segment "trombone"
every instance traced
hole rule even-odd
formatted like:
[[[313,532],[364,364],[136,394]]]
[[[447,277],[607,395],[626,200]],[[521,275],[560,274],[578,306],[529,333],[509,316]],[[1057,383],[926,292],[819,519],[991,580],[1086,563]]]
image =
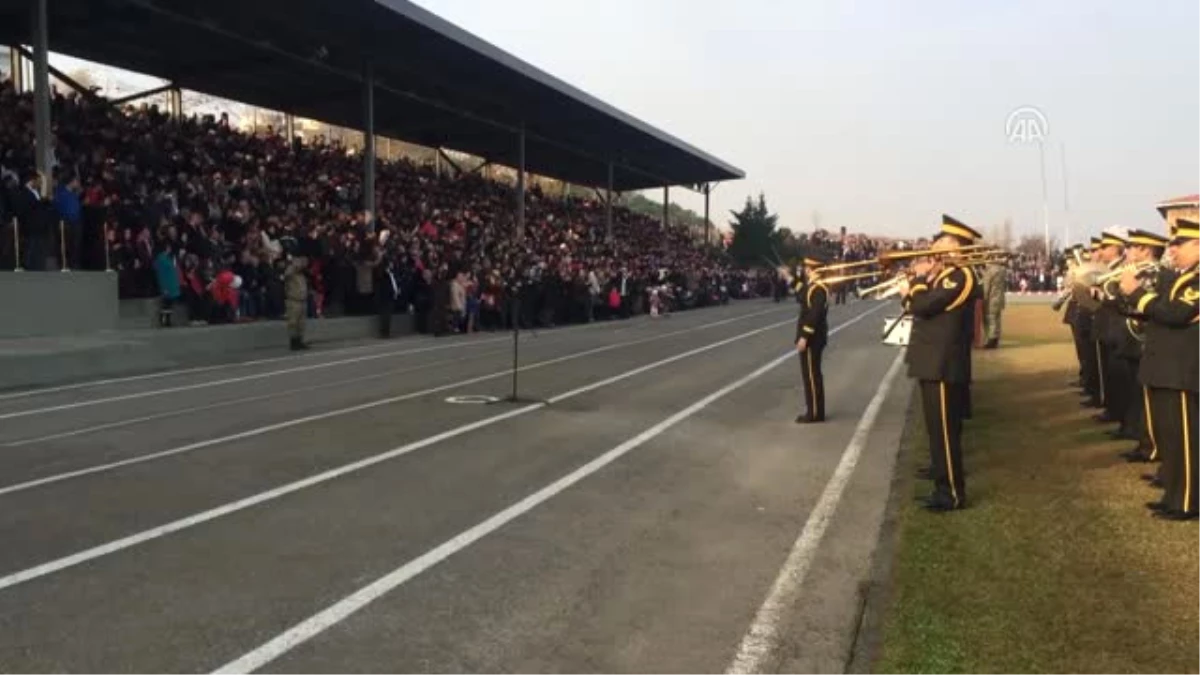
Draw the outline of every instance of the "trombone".
[[[961,266],[973,266],[1005,261],[1009,256],[1008,252],[988,246],[979,245],[968,247],[963,247],[954,251],[941,251],[931,252],[927,251],[915,252],[909,257],[923,257],[928,255],[949,254],[969,248],[974,250],[957,261]],[[860,289],[856,292],[860,298],[874,295],[876,299],[883,299],[899,293],[899,285],[902,279],[908,278],[907,272],[900,272],[887,280],[873,286]]]
[[[903,250],[887,252],[879,255],[877,259],[880,264],[885,265],[890,263],[913,258],[961,255],[965,253],[973,256],[992,253],[1003,253],[1001,249],[989,244],[974,244],[951,249],[943,249],[939,250],[929,249],[924,249],[908,251]]]

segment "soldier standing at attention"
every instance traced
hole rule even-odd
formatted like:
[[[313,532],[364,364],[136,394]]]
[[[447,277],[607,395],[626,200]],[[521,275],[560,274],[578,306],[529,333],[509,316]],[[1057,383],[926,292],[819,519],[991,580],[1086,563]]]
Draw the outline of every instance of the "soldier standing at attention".
[[[998,347],[1001,335],[1001,315],[1005,305],[1005,295],[1007,288],[1007,268],[1002,262],[992,261],[987,264],[984,270],[982,279],[984,302],[984,329],[986,340],[985,349],[994,349]]]
[[[963,396],[954,394],[969,380],[966,365],[971,345],[963,323],[967,303],[975,294],[975,276],[954,264],[948,256],[980,236],[973,229],[944,218],[941,231],[935,236],[931,256],[916,260],[912,265],[913,281],[902,280],[899,287],[905,308],[913,317],[912,331],[906,355],[909,375],[918,380],[928,436],[934,491],[925,502],[925,509],[936,512],[959,510],[966,506],[961,440],[965,400]]]
[[[1158,459],[1149,425],[1152,419],[1149,390],[1138,382],[1145,337],[1144,317],[1119,294],[1117,310],[1126,318],[1126,335],[1118,355],[1127,361],[1125,368],[1129,378],[1126,384],[1132,391],[1127,399],[1124,426],[1130,433],[1131,438],[1138,441],[1138,445],[1120,455],[1130,462],[1151,462]],[[1148,231],[1134,230],[1129,233],[1127,252],[1129,261],[1133,263],[1159,263],[1168,242],[1167,238]],[[1170,275],[1153,275],[1156,285],[1159,279],[1165,280]],[[1156,286],[1155,291],[1167,292]]]
[[[1094,314],[1093,329],[1100,375],[1100,390],[1104,410],[1092,418],[1099,423],[1121,422],[1125,403],[1130,392],[1121,386],[1125,379],[1121,370],[1124,364],[1117,360],[1116,353],[1125,331],[1124,320],[1112,305],[1104,303],[1105,293],[1101,288],[1095,286],[1092,290],[1093,298],[1100,303]],[[1102,234],[1098,260],[1109,265],[1117,264],[1123,259],[1127,233],[1120,227],[1109,227]]]
[[[287,264],[284,274],[285,306],[285,317],[290,343],[290,349],[294,351],[310,348],[304,341],[305,320],[307,311],[308,285],[306,276],[309,260],[307,255],[311,252],[302,244],[296,255],[291,257]]]
[[[823,353],[828,337],[828,315],[829,288],[821,281],[819,269],[823,262],[812,258],[805,258],[802,278],[789,280],[795,289],[800,306],[795,339],[795,346],[800,358],[806,411],[794,420],[799,424],[819,423],[825,421],[825,399],[822,366]],[[782,268],[780,273],[787,274],[786,268]]]
[[[805,257],[805,281],[800,315],[798,319],[795,344],[800,357],[805,394],[806,414],[797,417],[796,423],[819,423],[825,421],[825,397],[822,366],[823,352],[828,340],[828,308],[829,292],[827,286],[821,281],[819,269],[822,264],[819,260]]]
[[[1198,392],[1200,386],[1200,317],[1198,310],[1200,287],[1197,276],[1197,263],[1200,258],[1200,224],[1179,218],[1173,240],[1173,263],[1180,273],[1164,294],[1144,289],[1133,270],[1127,270],[1120,280],[1120,291],[1130,305],[1146,319],[1146,342],[1139,375],[1142,382],[1150,390],[1152,431],[1155,443],[1163,457],[1162,480],[1165,490],[1161,501],[1146,504],[1158,518],[1179,521],[1196,519],[1198,515],[1197,472],[1198,468],[1197,441]]]

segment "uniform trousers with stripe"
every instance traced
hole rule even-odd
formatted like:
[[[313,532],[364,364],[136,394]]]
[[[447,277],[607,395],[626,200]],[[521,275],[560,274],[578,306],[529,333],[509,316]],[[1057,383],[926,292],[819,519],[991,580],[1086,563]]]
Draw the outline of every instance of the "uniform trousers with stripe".
[[[960,385],[934,380],[920,380],[920,386],[925,423],[929,439],[931,477],[934,483],[933,499],[945,500],[956,507],[965,504],[965,481],[961,441],[963,421],[963,398],[954,394]]]
[[[809,346],[804,352],[798,353],[801,363],[806,413],[809,418],[815,420],[825,420],[825,396],[822,364],[824,347],[815,347]]]
[[[1167,509],[1194,514],[1198,511],[1198,449],[1197,444],[1198,398],[1196,392],[1171,389],[1150,388],[1151,414],[1153,438],[1163,463],[1160,474],[1164,489],[1163,504]]]
[[[1144,386],[1140,386],[1140,390],[1137,395],[1137,401],[1141,411],[1139,418],[1140,425],[1139,429],[1139,443],[1138,448],[1144,451],[1145,458],[1152,462],[1159,461],[1160,457],[1154,437],[1153,418],[1150,389]]]
[[[1106,350],[1102,342],[1098,340],[1092,340],[1092,348],[1094,355],[1092,362],[1093,374],[1095,385],[1093,397],[1100,405],[1107,408],[1108,402],[1107,379],[1108,375],[1106,372],[1107,368],[1106,363],[1107,357]]]

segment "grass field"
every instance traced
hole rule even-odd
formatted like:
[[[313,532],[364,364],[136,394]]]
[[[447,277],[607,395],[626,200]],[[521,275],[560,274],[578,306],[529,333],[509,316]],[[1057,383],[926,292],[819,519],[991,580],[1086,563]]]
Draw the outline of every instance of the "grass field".
[[[964,432],[965,462],[970,509],[950,514],[929,514],[920,509],[911,496],[928,493],[928,481],[906,480],[899,513],[899,537],[884,611],[882,641],[872,665],[874,672],[1197,672],[1200,655],[1200,570],[1197,524],[1154,521],[1142,505],[1159,494],[1137,478],[1152,465],[1129,465],[1116,455],[1132,444],[1112,441],[1078,404],[1076,390],[1067,386],[1077,371],[1069,330],[1046,305],[1010,306],[1005,313],[1005,332],[1001,350],[975,353],[974,417]],[[910,414],[900,468],[909,475],[929,459],[921,415]]]

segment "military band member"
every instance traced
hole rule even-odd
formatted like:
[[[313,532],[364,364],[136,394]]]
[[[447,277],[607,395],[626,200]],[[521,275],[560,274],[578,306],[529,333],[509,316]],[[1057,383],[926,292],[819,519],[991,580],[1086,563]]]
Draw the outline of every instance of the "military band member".
[[[1119,422],[1121,418],[1117,410],[1122,409],[1121,398],[1124,394],[1115,384],[1121,379],[1116,371],[1117,366],[1114,362],[1114,344],[1117,330],[1123,330],[1123,320],[1111,305],[1101,304],[1095,311],[1093,317],[1093,340],[1096,353],[1100,399],[1103,411],[1092,418],[1096,421],[1103,423]],[[1124,235],[1115,228],[1110,228],[1103,233],[1095,259],[1109,265],[1117,263],[1124,254]],[[1098,301],[1103,300],[1104,294],[1102,289],[1092,288],[1093,297]]]
[[[1080,307],[1071,295],[1080,260],[1084,260],[1085,248],[1082,244],[1076,244],[1069,249],[1065,264],[1065,269],[1062,293],[1066,295],[1063,323],[1069,326],[1071,330],[1077,359],[1079,366],[1077,379],[1072,385],[1087,391],[1085,366],[1086,360],[1086,327],[1082,324]]]
[[[1123,427],[1128,433],[1122,437],[1138,441],[1137,446],[1121,455],[1130,462],[1149,462],[1157,459],[1152,435],[1149,431],[1148,421],[1152,416],[1149,406],[1149,391],[1138,380],[1144,340],[1144,317],[1125,301],[1117,288],[1111,292],[1118,297],[1117,310],[1125,318],[1123,334],[1116,355],[1124,363],[1121,371],[1127,374],[1127,379],[1120,386],[1128,388],[1125,404]],[[1148,231],[1134,230],[1129,233],[1126,250],[1126,264],[1158,264],[1167,245],[1167,238]],[[1141,285],[1147,286],[1153,277],[1147,275]]]
[[[798,424],[825,422],[825,397],[822,366],[823,353],[828,337],[828,319],[829,288],[822,282],[820,273],[821,261],[811,258],[804,258],[804,275],[799,286],[800,311],[797,323],[795,343],[801,364],[806,411],[795,419]]]
[[[1098,357],[1100,352],[1095,335],[1097,328],[1094,301],[1088,294],[1083,293],[1074,298],[1079,308],[1078,316],[1083,342],[1083,352],[1084,358],[1083,367],[1085,375],[1084,382],[1085,400],[1081,402],[1081,406],[1086,407],[1102,408],[1104,404],[1102,366]],[[1089,262],[1100,262],[1101,239],[1093,236],[1090,241]]]
[[[1198,517],[1197,479],[1198,457],[1197,439],[1198,393],[1200,389],[1200,332],[1198,309],[1200,286],[1197,279],[1197,263],[1200,258],[1200,226],[1194,221],[1179,219],[1173,240],[1172,263],[1181,273],[1164,292],[1146,290],[1132,270],[1127,271],[1120,280],[1120,291],[1131,305],[1145,318],[1145,348],[1139,374],[1142,384],[1149,388],[1152,431],[1154,440],[1163,460],[1162,477],[1164,492],[1161,500],[1147,504],[1159,518],[1170,520],[1191,520]]]
[[[919,259],[912,264],[913,279],[901,281],[899,288],[906,311],[914,318],[906,356],[909,376],[918,380],[929,442],[933,491],[924,506],[937,513],[966,507],[965,477],[963,469],[961,439],[964,399],[954,393],[966,384],[968,376],[965,353],[970,349],[963,321],[967,303],[975,294],[975,277],[941,254]],[[960,223],[944,221],[932,247],[936,253],[953,252],[963,245],[979,238],[979,234]]]

